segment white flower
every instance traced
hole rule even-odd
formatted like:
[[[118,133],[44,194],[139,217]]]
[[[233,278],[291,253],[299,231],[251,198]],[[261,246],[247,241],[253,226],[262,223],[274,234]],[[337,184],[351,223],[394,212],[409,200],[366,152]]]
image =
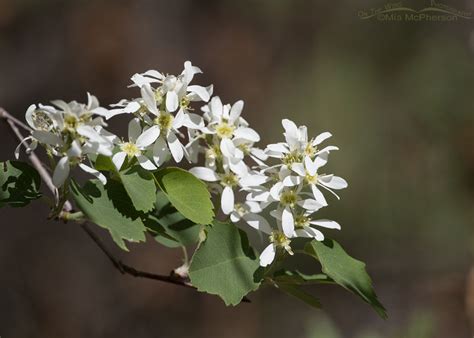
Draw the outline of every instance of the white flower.
[[[306,155],[312,158],[322,153],[329,152],[333,150],[338,150],[338,147],[332,146],[328,146],[320,150],[319,150],[317,146],[332,135],[328,132],[322,133],[312,140],[308,140],[307,132],[307,128],[304,126],[297,127],[293,121],[286,119],[281,121],[285,131],[284,135],[287,143],[282,142],[268,145],[265,151],[268,156],[271,157],[281,159],[282,163],[278,166],[284,166],[291,167],[293,163],[302,163]]]
[[[135,118],[129,122],[128,131],[128,141],[119,143],[120,151],[113,155],[112,160],[117,169],[119,171],[127,157],[130,161],[135,158],[142,167],[147,170],[155,170],[157,168],[150,159],[146,156],[144,154],[149,146],[155,142],[158,137],[160,132],[159,128],[149,128],[142,131],[139,119]]]
[[[248,225],[257,230],[266,233],[270,233],[272,230],[271,226],[265,218],[259,214],[262,210],[262,209],[259,203],[248,201],[247,200],[244,204],[238,203],[234,204],[234,210],[230,214],[230,219],[233,223],[237,223],[242,220],[246,222]]]
[[[235,200],[234,189],[238,187],[243,188],[248,188],[250,185],[261,184],[266,181],[266,177],[252,173],[248,173],[244,176],[240,176],[228,169],[224,169],[224,173],[218,173],[213,169],[205,167],[195,167],[190,169],[190,172],[200,179],[209,182],[218,184],[212,186],[221,193],[221,208],[224,214],[229,215],[235,210]]]
[[[31,105],[25,114],[25,118],[29,126],[33,129],[30,136],[24,139],[20,145],[27,140],[32,140],[27,150],[33,150],[39,143],[44,145],[52,155],[60,157],[55,167],[53,175],[53,182],[56,187],[63,185],[69,174],[71,168],[77,165],[85,171],[94,175],[105,183],[105,177],[96,170],[82,163],[86,156],[90,154],[96,155],[100,154],[108,156],[112,155],[113,143],[110,134],[106,135],[103,128],[105,124],[102,117],[107,110],[99,106],[97,98],[88,93],[88,104],[83,104],[73,101],[67,103],[61,100],[52,101],[54,106],[42,105]],[[18,156],[19,147],[15,151],[15,156]]]
[[[331,190],[334,189],[338,190],[346,188],[348,185],[346,181],[342,178],[337,176],[325,174],[318,174],[317,170],[327,163],[328,153],[326,152],[316,156],[314,160],[311,160],[308,155],[304,159],[304,163],[296,163],[291,166],[292,171],[296,173],[298,176],[288,175],[283,181],[284,186],[295,186],[303,183],[310,186],[314,197],[319,203],[325,206],[327,205],[326,199],[318,187],[319,186],[329,191],[339,199],[339,196]]]

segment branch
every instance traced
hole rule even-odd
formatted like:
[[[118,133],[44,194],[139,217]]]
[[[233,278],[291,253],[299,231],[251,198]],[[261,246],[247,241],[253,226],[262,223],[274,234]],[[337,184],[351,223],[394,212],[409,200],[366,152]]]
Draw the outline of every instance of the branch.
[[[161,275],[139,270],[125,264],[111,253],[102,241],[86,223],[81,223],[81,227],[112,263],[114,267],[118,269],[123,274],[127,274],[134,277],[150,279],[181,286],[198,290],[190,284],[188,279],[179,275],[173,271],[168,275]],[[58,197],[57,188],[53,185],[51,176],[44,167],[39,159],[33,151],[32,151],[27,154],[31,163],[39,173],[41,177],[49,189],[54,195],[57,200]],[[31,133],[32,129],[11,115],[4,109],[0,106],[0,118],[3,118],[8,124],[11,130],[21,143],[24,138],[18,127],[19,127]],[[67,217],[73,209],[70,202],[66,201],[63,207],[63,211],[59,216],[60,219],[67,220]],[[250,302],[248,298],[244,298],[243,302]]]

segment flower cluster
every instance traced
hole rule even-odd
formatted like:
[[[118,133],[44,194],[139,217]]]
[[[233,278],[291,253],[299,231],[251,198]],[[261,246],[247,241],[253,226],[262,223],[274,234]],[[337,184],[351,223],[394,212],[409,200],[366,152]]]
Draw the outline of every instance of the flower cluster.
[[[219,197],[221,212],[234,223],[243,221],[253,228],[268,235],[270,243],[260,255],[260,265],[266,266],[273,262],[277,252],[292,254],[291,240],[297,237],[313,238],[320,241],[325,238],[320,228],[340,229],[339,224],[334,221],[314,218],[314,213],[328,205],[323,190],[339,197],[333,191],[347,187],[346,181],[338,176],[321,173],[321,168],[327,163],[330,152],[339,149],[333,145],[320,148],[320,144],[332,135],[326,131],[313,139],[308,138],[307,129],[287,119],[283,120],[285,142],[270,144],[263,150],[254,145],[260,141],[260,136],[241,115],[245,103],[240,100],[232,104],[223,104],[219,96],[213,96],[213,86],[191,85],[193,77],[202,71],[187,60],[180,75],[167,75],[155,70],[133,75],[131,87],[139,89],[140,97],[121,100],[108,109],[100,107],[97,99],[89,93],[87,105],[75,102],[53,101],[51,105],[32,105],[27,109],[26,119],[33,132],[22,143],[30,140],[29,149],[33,149],[39,144],[44,146],[54,165],[53,183],[60,188],[67,180],[71,169],[77,166],[100,179],[105,185],[106,177],[92,165],[98,156],[109,156],[118,171],[135,163],[152,172],[171,160],[179,164],[184,159],[196,165],[201,157],[205,158],[202,166],[195,166],[189,171],[207,183],[211,192]],[[106,129],[106,120],[118,115],[129,115],[130,119],[127,138],[118,137]],[[194,102],[202,102],[201,113],[194,112]],[[262,214],[270,214],[271,221],[267,220]]]

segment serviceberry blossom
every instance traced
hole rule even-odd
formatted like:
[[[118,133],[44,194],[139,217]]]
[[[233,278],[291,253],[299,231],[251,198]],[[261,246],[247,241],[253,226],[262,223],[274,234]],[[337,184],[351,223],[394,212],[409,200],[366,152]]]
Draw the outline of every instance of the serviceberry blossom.
[[[52,101],[53,106],[47,105],[31,105],[28,109],[25,116],[27,123],[32,129],[31,135],[21,142],[31,139],[30,149],[34,149],[38,143],[44,145],[50,158],[60,157],[55,168],[52,179],[56,187],[61,187],[69,175],[71,167],[79,166],[82,170],[99,178],[102,182],[106,182],[105,176],[93,168],[83,163],[87,156],[100,154],[106,156],[112,156],[113,142],[109,136],[101,133],[105,124],[102,117],[106,114],[107,110],[99,106],[97,98],[88,93],[88,104],[83,104],[73,101],[67,103],[61,100]],[[14,154],[18,156],[19,146]]]
[[[109,157],[119,172],[136,164],[149,171],[156,171],[172,158],[178,164],[185,158],[191,163],[196,164],[202,156],[204,165],[191,167],[190,172],[207,183],[210,192],[219,200],[222,213],[234,223],[243,222],[260,233],[268,236],[269,242],[260,255],[260,266],[266,266],[272,263],[279,252],[292,255],[291,241],[295,238],[308,238],[320,241],[325,240],[322,228],[341,229],[337,222],[316,217],[317,211],[329,204],[323,192],[328,191],[340,199],[334,191],[346,188],[348,184],[343,178],[322,172],[323,167],[327,164],[330,152],[339,149],[331,145],[320,148],[322,143],[333,135],[326,131],[313,138],[309,138],[306,126],[298,126],[289,119],[282,119],[284,142],[270,144],[263,150],[256,146],[261,137],[242,116],[244,102],[239,100],[232,104],[223,104],[218,96],[211,97],[213,93],[213,86],[190,85],[194,77],[202,71],[187,60],[180,75],[168,75],[155,70],[134,74],[130,86],[139,90],[139,97],[121,100],[107,109],[100,106],[97,98],[89,94],[87,104],[57,100],[50,105],[31,105],[26,112],[26,120],[32,130],[31,135],[22,141],[15,152],[17,157],[21,145],[25,144],[29,152],[41,144],[55,164],[52,180],[57,188],[66,184],[71,169],[77,166],[106,184],[106,177],[92,165],[98,155]],[[107,125],[104,121],[118,115],[130,116],[127,138],[118,137],[106,129]],[[192,105],[201,102],[200,113],[194,112]]]

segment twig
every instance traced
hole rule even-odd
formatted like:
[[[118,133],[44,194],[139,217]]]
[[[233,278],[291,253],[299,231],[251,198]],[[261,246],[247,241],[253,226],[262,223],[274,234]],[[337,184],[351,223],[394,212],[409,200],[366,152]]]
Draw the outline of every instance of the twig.
[[[161,275],[139,270],[125,264],[114,256],[107,248],[101,240],[86,223],[81,223],[81,227],[112,263],[114,267],[118,269],[123,274],[127,274],[135,277],[155,280],[194,289],[196,290],[196,288],[190,284],[188,280],[176,274],[172,271],[170,275]],[[58,198],[57,188],[53,185],[51,176],[46,170],[39,159],[32,150],[28,155],[28,156],[31,163],[39,173],[41,177],[51,192]],[[11,115],[4,109],[0,107],[0,117],[6,121],[17,138],[21,141],[25,139],[17,127],[20,127],[30,132],[32,129]],[[63,215],[69,214],[73,209],[70,202],[66,201],[63,207]],[[247,298],[243,298],[243,302],[250,302]]]

